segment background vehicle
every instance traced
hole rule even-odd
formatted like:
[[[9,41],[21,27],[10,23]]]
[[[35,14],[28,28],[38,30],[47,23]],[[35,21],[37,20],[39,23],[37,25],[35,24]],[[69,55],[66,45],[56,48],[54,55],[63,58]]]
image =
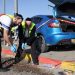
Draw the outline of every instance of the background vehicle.
[[[32,20],[36,25],[36,29],[37,27],[36,31],[38,36],[39,44],[40,49],[41,47],[41,52],[45,52],[46,51],[48,46],[57,45],[58,44],[59,45],[68,44],[75,43],[71,41],[71,39],[75,39],[75,21],[73,21],[73,20],[62,17],[59,17],[53,18],[53,16],[47,15],[38,15],[33,17],[32,16]]]

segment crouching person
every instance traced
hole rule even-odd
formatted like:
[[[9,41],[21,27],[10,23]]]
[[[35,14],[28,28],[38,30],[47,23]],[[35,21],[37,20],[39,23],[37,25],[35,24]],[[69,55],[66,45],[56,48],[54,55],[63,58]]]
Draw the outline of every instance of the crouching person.
[[[9,33],[11,28],[11,26],[18,25],[16,26],[20,25],[23,19],[22,15],[18,14],[15,15],[13,19],[8,16],[9,15],[4,14],[0,16],[0,69],[2,69],[3,68],[1,60],[2,47],[1,44],[1,38],[4,38],[4,42],[5,41],[10,45],[10,49],[12,52],[16,52],[17,48],[15,44],[13,42],[11,37],[9,37]]]
[[[33,62],[35,65],[38,65],[38,58],[37,49],[35,45],[37,44],[35,44],[36,42],[36,35],[35,37],[36,33],[35,35],[36,28],[35,25],[32,21],[31,18],[25,18],[27,19],[23,22],[21,26],[20,25],[18,31],[19,29],[19,36],[18,34],[19,38],[19,44],[16,56],[15,57],[16,60],[20,59],[21,55],[23,50],[26,49],[26,50],[30,48],[31,48],[31,54]]]

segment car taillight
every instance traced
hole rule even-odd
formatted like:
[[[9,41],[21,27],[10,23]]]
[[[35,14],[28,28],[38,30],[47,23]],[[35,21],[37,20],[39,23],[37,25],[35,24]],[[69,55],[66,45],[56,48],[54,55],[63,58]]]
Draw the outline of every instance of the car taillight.
[[[55,28],[59,28],[60,26],[60,22],[55,20],[54,20],[48,24],[48,27]]]
[[[47,26],[52,28],[56,28],[60,27],[60,23],[56,24],[58,23],[51,23]]]

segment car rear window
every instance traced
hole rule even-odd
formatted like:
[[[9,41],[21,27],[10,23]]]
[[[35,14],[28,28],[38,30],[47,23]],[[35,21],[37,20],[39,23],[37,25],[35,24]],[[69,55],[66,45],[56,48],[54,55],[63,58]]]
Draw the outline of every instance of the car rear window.
[[[50,19],[52,19],[54,17],[50,15],[51,16],[46,16]]]
[[[39,23],[43,20],[42,19],[41,17],[35,17],[31,18],[32,20],[35,24]]]

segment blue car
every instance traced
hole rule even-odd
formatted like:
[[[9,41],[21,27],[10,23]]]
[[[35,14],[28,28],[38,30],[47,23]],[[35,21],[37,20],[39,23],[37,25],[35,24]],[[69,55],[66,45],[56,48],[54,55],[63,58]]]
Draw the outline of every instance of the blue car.
[[[41,47],[41,52],[45,52],[47,50],[48,46],[57,45],[72,44],[74,44],[75,42],[74,43],[75,35],[75,21],[73,20],[62,17],[58,17],[54,18],[53,16],[49,15],[37,15],[32,17],[32,21],[36,24],[36,31],[38,38],[40,47],[39,45],[40,49]]]

